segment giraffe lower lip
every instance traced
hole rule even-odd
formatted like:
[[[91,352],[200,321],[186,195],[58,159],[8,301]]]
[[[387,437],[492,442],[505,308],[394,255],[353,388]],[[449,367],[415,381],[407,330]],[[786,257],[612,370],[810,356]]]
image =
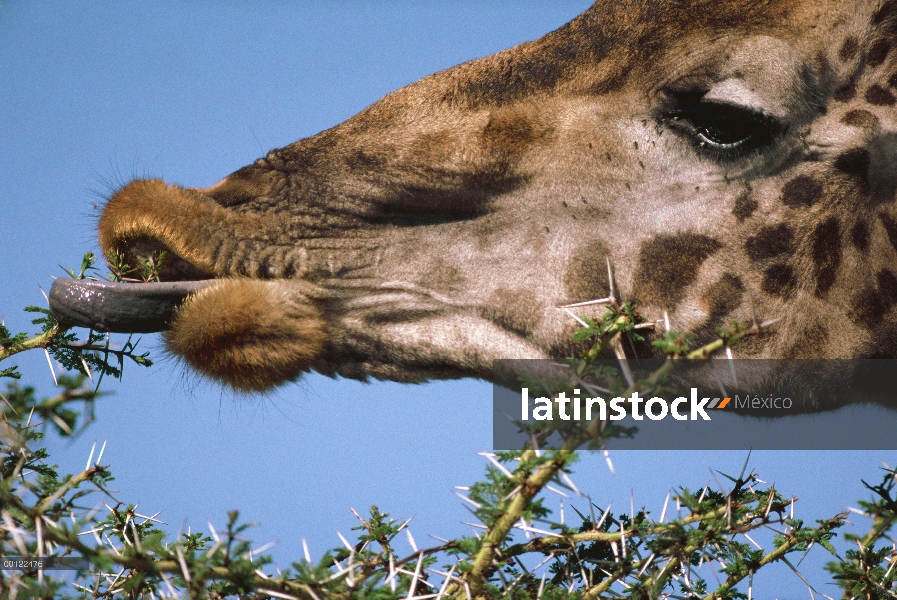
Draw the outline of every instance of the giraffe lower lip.
[[[49,294],[50,309],[62,324],[85,327],[104,332],[147,333],[161,331],[167,329],[176,309],[190,294],[211,283],[215,280],[182,281],[157,283],[118,283],[59,278],[55,280]]]

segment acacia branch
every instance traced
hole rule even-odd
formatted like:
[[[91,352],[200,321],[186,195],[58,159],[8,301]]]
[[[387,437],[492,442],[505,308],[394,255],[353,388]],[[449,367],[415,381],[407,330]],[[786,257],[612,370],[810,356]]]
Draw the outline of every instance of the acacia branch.
[[[0,362],[21,352],[52,346],[56,338],[70,329],[58,323],[54,323],[48,330],[19,342],[14,342],[6,346],[0,346]]]
[[[712,600],[721,596],[722,592],[728,590],[741,581],[751,573],[773,562],[780,560],[796,546],[807,541],[801,537],[795,535],[793,531],[786,535],[783,543],[765,555],[749,569],[744,569],[736,573],[732,573],[721,586],[711,593],[705,596],[703,600]],[[823,522],[815,531],[819,534],[825,534],[843,525],[849,513],[843,512]]]

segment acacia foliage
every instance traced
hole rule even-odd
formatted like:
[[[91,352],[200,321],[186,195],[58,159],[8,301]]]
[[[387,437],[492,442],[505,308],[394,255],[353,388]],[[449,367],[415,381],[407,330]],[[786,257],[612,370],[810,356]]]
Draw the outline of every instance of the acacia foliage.
[[[594,423],[565,432],[561,449],[540,452],[538,445],[555,431],[533,429],[531,447],[520,452],[486,453],[487,467],[482,480],[461,488],[461,497],[478,522],[471,535],[420,549],[406,525],[375,506],[360,519],[354,538],[316,558],[306,553],[285,570],[276,569],[269,555],[252,550],[248,525],[233,511],[211,532],[170,535],[157,516],[139,513],[136,505],[109,490],[112,474],[98,450],[80,473],[60,474],[42,445],[45,433],[74,436],[90,425],[101,390],[87,376],[121,376],[126,360],[148,367],[151,363],[130,339],[117,351],[104,336],[90,331],[82,341],[44,309],[33,309],[40,332],[30,336],[0,327],[0,363],[23,351],[44,349],[71,372],[57,378],[58,394],[44,398],[18,383],[18,369],[0,366],[0,376],[7,378],[0,416],[0,557],[46,558],[82,557],[83,569],[71,571],[0,567],[0,597],[7,598],[491,598],[748,598],[753,579],[771,564],[781,562],[798,571],[792,558],[816,547],[833,555],[827,569],[848,598],[897,599],[897,550],[892,532],[897,521],[897,472],[885,468],[880,482],[866,483],[873,499],[860,502],[861,512],[870,519],[868,532],[843,534],[855,547],[840,555],[832,542],[848,516],[843,513],[809,523],[794,516],[793,500],[744,467],[739,474],[721,474],[727,483],[695,490],[682,488],[666,502],[660,516],[642,510],[616,514],[599,506],[568,477],[582,445],[601,446],[609,435],[629,435],[628,429],[609,430]],[[720,329],[718,341],[693,350],[687,335],[668,333],[656,344],[671,360],[651,377],[628,386],[643,392],[661,386],[675,359],[702,359],[748,335],[762,335],[763,324]],[[588,322],[577,340],[588,344],[579,360],[599,355],[605,348],[619,348],[622,335],[637,335],[641,321],[632,306],[610,302],[604,318]],[[772,527],[777,533],[766,548],[757,543],[751,532]],[[551,511],[551,500],[560,496],[574,514]],[[397,551],[398,539],[415,549],[404,557]],[[708,585],[707,570],[717,572]]]

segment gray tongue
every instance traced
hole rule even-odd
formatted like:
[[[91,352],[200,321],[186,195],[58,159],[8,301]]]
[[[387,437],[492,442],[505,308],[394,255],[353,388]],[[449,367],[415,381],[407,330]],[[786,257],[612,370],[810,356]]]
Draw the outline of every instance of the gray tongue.
[[[65,324],[85,327],[104,332],[147,333],[161,331],[168,328],[175,310],[188,295],[207,285],[212,284],[214,280],[187,281],[156,283],[116,283],[60,278],[54,281],[49,296],[50,307],[59,321]]]

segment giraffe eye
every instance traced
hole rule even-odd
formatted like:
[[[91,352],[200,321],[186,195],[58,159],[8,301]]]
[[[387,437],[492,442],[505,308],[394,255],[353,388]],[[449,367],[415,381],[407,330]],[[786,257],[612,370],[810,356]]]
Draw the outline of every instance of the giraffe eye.
[[[770,128],[762,116],[752,111],[729,105],[714,103],[702,103],[698,111],[690,116],[695,136],[699,142],[717,150],[732,150],[747,145],[761,145],[771,140]]]
[[[784,131],[782,125],[776,120],[744,106],[724,102],[703,100],[698,94],[683,94],[675,98],[672,107],[664,113],[665,119],[673,129],[692,141],[699,153],[704,153],[720,159],[731,159],[740,157],[769,145]]]

